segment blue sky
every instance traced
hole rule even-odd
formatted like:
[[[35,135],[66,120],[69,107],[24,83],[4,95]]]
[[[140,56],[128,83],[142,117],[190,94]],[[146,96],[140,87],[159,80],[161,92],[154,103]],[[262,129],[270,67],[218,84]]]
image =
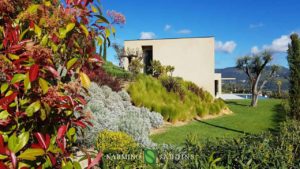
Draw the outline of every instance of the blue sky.
[[[123,41],[129,39],[152,38],[167,38],[209,36],[215,36],[216,50],[215,56],[216,60],[216,68],[221,68],[234,66],[237,57],[259,52],[266,49],[272,51],[274,55],[273,63],[287,66],[285,51],[289,42],[289,35],[293,32],[300,32],[300,0],[200,0],[129,0],[101,0],[102,4],[105,10],[115,10],[122,13],[126,16],[126,23],[123,27],[118,27],[116,38],[112,38],[112,41],[123,44]],[[109,60],[115,62],[113,49],[109,49]]]

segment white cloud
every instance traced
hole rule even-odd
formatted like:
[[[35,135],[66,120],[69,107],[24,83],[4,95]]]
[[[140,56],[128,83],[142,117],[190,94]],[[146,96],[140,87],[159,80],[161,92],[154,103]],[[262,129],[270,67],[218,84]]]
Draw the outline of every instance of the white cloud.
[[[173,27],[171,25],[167,24],[166,26],[165,24],[164,31],[168,31]]]
[[[252,29],[263,27],[265,25],[262,23],[257,23],[255,24],[251,24],[248,26]]]
[[[141,32],[140,35],[140,39],[152,39],[156,38],[156,37],[155,33],[151,32]]]
[[[278,38],[273,40],[271,44],[265,45],[264,44],[260,50],[257,46],[255,46],[251,49],[251,53],[254,54],[258,54],[260,52],[264,51],[268,51],[274,53],[282,53],[287,51],[288,49],[288,45],[290,42],[290,40],[289,35],[282,35],[282,36]]]
[[[236,47],[238,45],[233,41],[228,41],[224,42],[220,41],[216,41],[215,48],[216,51],[226,53],[232,53]]]
[[[286,52],[288,49],[288,45],[290,42],[290,40],[289,35],[282,35],[281,37],[274,40],[273,40],[271,45],[264,45],[263,48],[264,50],[268,50],[275,53],[282,52]]]
[[[256,55],[256,54],[260,53],[260,51],[258,47],[256,46],[254,46],[253,48],[252,46],[251,53],[252,54]]]
[[[183,29],[176,32],[179,34],[191,34],[193,32],[191,30],[187,29]]]

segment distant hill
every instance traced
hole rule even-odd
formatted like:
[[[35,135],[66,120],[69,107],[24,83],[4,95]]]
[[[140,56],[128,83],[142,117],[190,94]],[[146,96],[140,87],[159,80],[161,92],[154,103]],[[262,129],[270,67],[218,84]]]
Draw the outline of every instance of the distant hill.
[[[277,87],[276,82],[277,80],[281,80],[282,82],[282,89],[284,90],[288,90],[288,84],[289,69],[285,67],[281,66],[277,74],[277,75],[276,81],[270,82],[266,85],[266,89],[269,90],[277,90]],[[243,72],[239,70],[238,70],[234,67],[227,67],[229,68],[217,69],[215,71],[216,73],[220,73],[222,74],[222,78],[236,78],[238,83],[239,82],[244,80],[248,80],[247,75]],[[266,70],[270,70],[270,67],[267,67]]]

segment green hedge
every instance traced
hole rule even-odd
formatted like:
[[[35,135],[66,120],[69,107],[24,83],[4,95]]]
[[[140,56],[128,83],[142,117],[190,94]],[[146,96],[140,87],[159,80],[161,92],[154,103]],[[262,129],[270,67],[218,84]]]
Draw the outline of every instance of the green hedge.
[[[187,87],[193,82],[188,82],[183,80],[179,78],[171,79],[166,79],[174,77],[163,77],[159,79],[144,75],[138,75],[135,81],[129,86],[128,91],[131,96],[133,103],[137,106],[143,106],[148,108],[154,111],[159,112],[164,116],[164,120],[173,122],[178,121],[183,121],[192,119],[198,116],[202,117],[209,114],[212,115],[218,114],[221,110],[225,108],[226,106],[222,100],[213,100],[213,97],[209,93],[205,91],[200,88],[197,89],[198,92],[196,92]]]
[[[293,169],[300,168],[300,121],[289,121],[287,122],[283,122],[280,127],[279,132],[274,134],[268,132],[256,135],[248,135],[238,138],[234,138],[220,139],[212,141],[208,140],[203,143],[198,142],[196,136],[190,136],[182,147],[175,147],[171,145],[162,145],[152,149],[157,152],[157,160],[155,165],[153,166],[145,164],[142,157],[134,161],[122,160],[116,161],[110,166],[111,168],[123,166],[124,161],[126,162],[126,167],[131,168],[170,168],[175,169],[188,168],[192,169],[205,168],[213,169],[218,168],[226,169],[228,168],[241,169],[239,168],[248,169],[272,168],[276,169],[279,168],[286,169],[290,168]],[[138,148],[133,152],[143,157],[143,149]]]

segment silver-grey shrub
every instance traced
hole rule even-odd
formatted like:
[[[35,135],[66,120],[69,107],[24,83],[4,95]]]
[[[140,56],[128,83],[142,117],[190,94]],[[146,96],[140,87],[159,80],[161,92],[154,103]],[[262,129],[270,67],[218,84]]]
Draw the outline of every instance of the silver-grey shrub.
[[[94,126],[89,128],[85,133],[85,136],[80,139],[85,145],[89,146],[93,145],[97,136],[99,132],[105,129],[116,131],[121,131],[125,132],[133,137],[137,142],[146,147],[150,147],[154,145],[149,138],[149,133],[152,128],[157,128],[163,124],[163,117],[158,113],[149,111],[149,109],[136,107],[132,105],[130,96],[126,91],[114,92],[109,87],[105,86],[99,86],[95,83],[92,83],[89,89],[89,96],[85,96],[88,102],[86,107],[86,111],[90,111],[93,115],[92,122]]]

